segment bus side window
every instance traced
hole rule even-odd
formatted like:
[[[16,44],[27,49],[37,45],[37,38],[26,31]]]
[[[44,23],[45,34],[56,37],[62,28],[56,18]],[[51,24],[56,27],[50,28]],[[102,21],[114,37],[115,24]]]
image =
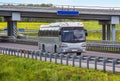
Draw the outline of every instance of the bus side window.
[[[87,30],[85,28],[84,32],[85,30],[85,36],[88,36]]]
[[[47,32],[47,36],[51,36],[51,31],[49,29]]]

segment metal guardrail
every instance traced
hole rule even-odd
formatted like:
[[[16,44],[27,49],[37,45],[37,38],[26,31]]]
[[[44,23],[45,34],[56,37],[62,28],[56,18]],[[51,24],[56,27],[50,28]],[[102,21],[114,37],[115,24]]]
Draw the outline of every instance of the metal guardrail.
[[[33,37],[32,39],[14,39],[10,40],[10,42],[23,44],[36,45],[38,45],[38,40],[36,38],[36,41]],[[33,39],[34,39],[34,40],[33,41]]]
[[[87,47],[86,45],[88,51],[89,50],[96,51],[100,51],[109,52],[120,53],[120,41],[105,41],[107,40],[99,41],[95,41],[91,40],[93,41],[87,41]]]
[[[97,66],[99,66],[99,62],[103,63],[102,64],[101,66],[103,67],[101,68],[104,72],[108,70],[107,66],[108,67],[107,63],[108,65],[110,62],[109,68],[111,65],[112,69],[108,69],[114,73],[116,72],[120,72],[120,68],[116,66],[119,64],[120,64],[120,59],[111,59],[113,58],[109,59],[109,58],[98,57],[82,56],[75,56],[77,55],[70,56],[70,54],[66,55],[62,54],[58,54],[46,53],[42,53],[38,51],[23,50],[19,49],[18,51],[18,49],[4,48],[0,47],[0,53],[6,55],[18,56],[19,57],[30,58],[38,60],[53,62],[63,64],[75,66],[82,67],[83,67],[85,64],[87,69],[88,67],[88,69],[92,67],[90,67],[91,65],[91,61],[93,62],[92,65],[94,69],[101,69]],[[84,62],[85,60],[86,62],[86,63]]]

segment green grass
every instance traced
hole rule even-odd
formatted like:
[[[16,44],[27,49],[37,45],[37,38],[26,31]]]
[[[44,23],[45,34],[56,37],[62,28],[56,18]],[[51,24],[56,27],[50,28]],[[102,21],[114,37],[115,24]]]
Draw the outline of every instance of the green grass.
[[[76,67],[68,66],[57,64],[46,62],[35,60],[24,58],[19,58],[14,56],[10,56],[2,55],[0,53],[0,81],[120,81],[120,74],[116,73],[118,74],[113,74],[109,72],[104,73],[104,72],[96,70],[90,69],[85,69]]]
[[[86,39],[89,40],[102,40],[102,32],[101,32],[95,31],[97,32],[88,32],[88,35]],[[119,41],[120,41],[120,32],[116,31],[116,40]]]

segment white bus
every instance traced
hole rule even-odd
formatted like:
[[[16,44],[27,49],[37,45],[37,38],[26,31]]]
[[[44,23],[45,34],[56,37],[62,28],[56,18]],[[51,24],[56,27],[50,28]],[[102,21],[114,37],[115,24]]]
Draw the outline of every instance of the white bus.
[[[86,48],[86,39],[87,31],[85,30],[82,22],[55,22],[57,23],[52,23],[48,25],[41,25],[40,28],[38,35],[39,36],[39,40],[38,45],[41,52],[59,53],[77,53],[77,55],[79,55],[83,52],[85,52]]]

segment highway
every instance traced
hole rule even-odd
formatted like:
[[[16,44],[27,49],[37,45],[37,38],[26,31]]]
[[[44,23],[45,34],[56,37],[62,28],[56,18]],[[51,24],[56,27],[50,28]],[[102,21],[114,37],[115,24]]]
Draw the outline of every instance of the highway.
[[[0,43],[0,47],[9,48],[13,49],[11,48],[16,49],[29,50],[34,51],[38,51],[38,49],[39,51],[38,46],[30,45],[19,44],[11,43]],[[120,59],[120,54],[118,53],[112,53],[102,52],[90,51],[86,51],[86,52],[81,54],[81,55],[88,56],[95,56],[100,57],[111,58]]]

